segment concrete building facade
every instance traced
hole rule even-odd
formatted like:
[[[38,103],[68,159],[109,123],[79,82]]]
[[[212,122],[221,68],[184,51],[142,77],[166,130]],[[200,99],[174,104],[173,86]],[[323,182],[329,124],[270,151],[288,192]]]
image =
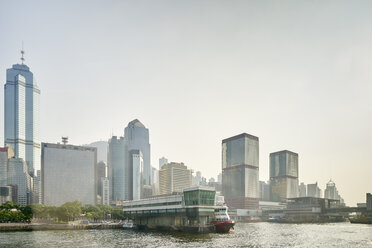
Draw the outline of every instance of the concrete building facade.
[[[110,205],[109,190],[110,185],[109,180],[106,176],[105,178],[101,178],[102,191],[102,195],[101,200],[102,200],[101,204],[106,205]]]
[[[162,168],[159,172],[159,194],[161,195],[166,194],[170,194],[174,192],[183,192],[184,189],[191,187],[192,175],[191,170],[187,169],[187,166],[184,165],[184,163],[178,163],[172,162],[162,166]]]
[[[7,179],[8,163],[8,159],[14,156],[14,154],[12,148],[6,147],[1,148],[0,146],[0,187],[3,186],[7,186],[8,184]]]
[[[226,202],[229,207],[244,209],[259,209],[259,203],[259,141],[258,137],[249,134],[243,133],[242,134],[225,139],[222,142],[222,192],[225,197]]]
[[[308,184],[307,187],[307,197],[323,198],[322,197],[322,192],[320,188],[319,189],[318,184],[317,182],[313,184]]]
[[[270,153],[270,175],[271,197],[271,201],[276,201],[285,202],[289,198],[294,198],[298,197],[299,193],[299,189],[298,187],[299,183],[298,178],[298,154],[287,150]]]
[[[163,165],[168,163],[168,159],[164,157],[163,157],[159,159],[159,169],[160,171]]]
[[[77,146],[64,144],[60,144],[42,143],[42,172],[41,176],[42,188],[42,201],[44,205],[59,206],[67,202],[78,200],[84,204],[95,205],[97,200],[97,149],[92,147]]]

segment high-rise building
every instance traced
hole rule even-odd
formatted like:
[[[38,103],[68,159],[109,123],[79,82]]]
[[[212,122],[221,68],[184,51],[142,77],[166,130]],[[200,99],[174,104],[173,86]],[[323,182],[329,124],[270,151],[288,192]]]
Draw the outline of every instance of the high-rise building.
[[[160,171],[163,165],[168,163],[168,159],[164,157],[163,157],[159,159],[159,169]]]
[[[23,50],[22,53],[22,64],[16,64],[7,70],[4,98],[4,134],[5,146],[13,148],[16,159],[17,158],[21,158],[26,162],[30,175],[32,176],[36,175],[38,170],[40,170],[40,156],[41,152],[40,148],[39,131],[40,127],[39,104],[40,90],[33,80],[33,74],[25,64],[23,64]]]
[[[270,201],[271,199],[271,189],[270,184],[263,181],[259,181],[260,195],[260,200],[263,201]]]
[[[31,203],[32,185],[32,179],[28,172],[27,165],[22,158],[9,158],[8,163],[7,179],[9,185],[15,186],[17,188],[15,196],[16,201],[14,201],[22,206],[27,205]]]
[[[306,185],[302,182],[299,186],[299,197],[306,197],[307,195],[306,189]]]
[[[125,146],[124,138],[122,137],[118,138],[117,136],[113,136],[109,141],[108,146],[109,146],[108,151],[108,166],[109,170],[110,192],[110,201],[117,202],[115,201],[120,201],[128,199],[128,195],[129,191],[128,192],[127,186],[128,170],[126,166],[126,152],[127,150]]]
[[[88,147],[63,144],[58,144],[42,143],[42,176],[41,176],[43,199],[43,204],[55,206],[61,205],[65,203],[77,200],[85,204],[95,205],[97,200],[97,149],[92,147]]]
[[[101,198],[103,193],[102,191],[103,190],[102,181],[101,179],[107,177],[107,166],[105,162],[103,161],[101,161],[97,163],[97,172],[96,172],[98,184],[97,182],[97,193]]]
[[[319,189],[318,184],[317,182],[313,184],[307,184],[307,197],[315,197],[320,198],[322,197],[322,193],[320,187]]]
[[[367,193],[366,196],[366,205],[367,209],[365,210],[369,211],[372,211],[372,195],[371,193]]]
[[[340,196],[336,187],[335,183],[331,180],[326,184],[326,188],[324,192],[324,198],[336,200],[340,200]]]
[[[106,163],[107,163],[108,147],[108,142],[106,141],[98,141],[91,143],[85,146],[96,147],[97,149],[97,161],[102,161]]]
[[[14,156],[13,150],[10,148],[6,147],[2,148],[0,146],[0,187],[3,186],[7,186],[8,184],[7,179],[8,163],[8,159]]]
[[[154,167],[152,167],[152,180],[153,178],[152,191],[153,195],[158,195],[159,193],[159,170]]]
[[[101,177],[102,193],[102,198],[101,196],[102,202],[100,202],[104,205],[110,205],[109,192],[109,179],[106,177],[102,178]]]
[[[12,201],[12,187],[10,186],[0,186],[0,205],[1,205],[8,201]]]
[[[219,173],[217,177],[217,182],[222,184],[222,173]]]
[[[151,175],[150,154],[149,131],[138,119],[134,119],[136,120],[130,121],[124,131],[124,138],[125,144],[128,150],[126,151],[136,150],[140,150],[143,155],[143,183],[147,185],[151,185],[152,183]]]
[[[187,166],[184,165],[184,163],[178,163],[172,162],[162,166],[162,168],[159,172],[159,194],[170,194],[174,192],[183,192],[183,189],[191,187],[191,176],[192,178],[191,170],[187,169]]]
[[[336,200],[338,200],[340,205],[344,205],[344,199],[340,196],[335,183],[331,180],[326,184],[326,188],[324,192],[324,198]]]
[[[129,169],[129,176],[130,174],[129,183],[129,200],[137,200],[141,199],[142,184],[143,174],[143,156],[141,151],[139,150],[131,150],[129,153],[130,158]]]
[[[222,192],[225,198],[227,205],[234,208],[243,209],[258,209],[259,195],[259,141],[258,137],[244,133],[239,135],[222,140]]]
[[[285,150],[270,154],[270,177],[271,195],[272,201],[277,201],[284,202],[288,198],[293,198],[298,197],[299,193],[298,184],[298,154],[287,150]]]

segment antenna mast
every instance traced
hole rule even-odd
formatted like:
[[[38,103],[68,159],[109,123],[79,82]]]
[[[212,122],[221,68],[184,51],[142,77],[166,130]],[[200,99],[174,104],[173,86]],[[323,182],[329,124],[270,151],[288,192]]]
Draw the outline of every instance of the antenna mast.
[[[21,57],[21,62],[23,66],[24,64],[24,60],[25,62],[24,56],[25,52],[24,51],[23,42],[22,40],[22,44]]]

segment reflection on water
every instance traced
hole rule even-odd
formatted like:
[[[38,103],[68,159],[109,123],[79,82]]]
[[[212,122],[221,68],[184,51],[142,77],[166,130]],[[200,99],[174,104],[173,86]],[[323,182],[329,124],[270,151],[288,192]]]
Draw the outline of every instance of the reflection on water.
[[[259,223],[245,224],[238,223],[234,231],[228,234],[202,234],[194,235],[182,233],[168,233],[140,232],[124,230],[87,230],[53,231],[11,232],[0,233],[0,247],[93,247],[256,247],[368,247],[372,247],[372,225],[362,225],[345,223],[329,224],[301,224],[299,225],[293,224]]]

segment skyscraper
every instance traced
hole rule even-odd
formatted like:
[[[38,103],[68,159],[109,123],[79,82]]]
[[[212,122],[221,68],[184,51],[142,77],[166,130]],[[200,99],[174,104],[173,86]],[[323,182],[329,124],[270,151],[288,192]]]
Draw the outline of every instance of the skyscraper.
[[[128,199],[128,193],[129,191],[127,187],[128,174],[128,170],[126,166],[126,152],[127,150],[125,146],[124,138],[122,137],[118,138],[117,136],[113,136],[108,143],[108,160],[109,176],[110,188],[109,186],[110,194],[110,201],[124,200]]]
[[[0,148],[0,187],[3,186],[7,186],[8,184],[7,179],[8,163],[8,159],[14,156],[12,149],[7,147],[3,147],[5,148]]]
[[[21,158],[26,162],[29,175],[33,178],[33,191],[31,196],[33,203],[39,203],[39,193],[41,189],[40,180],[40,173],[41,163],[40,165],[41,149],[39,135],[40,124],[39,107],[40,90],[33,80],[33,75],[28,66],[24,64],[23,51],[21,51],[22,55],[22,63],[13,65],[11,69],[7,69],[6,78],[6,83],[4,86],[4,140],[5,146],[13,148],[15,158]]]
[[[97,170],[97,149],[92,147],[77,146],[73,145],[42,143],[42,184],[43,204],[55,206],[58,206],[68,202],[77,200],[85,204],[95,205],[97,201],[97,178],[96,174]]]
[[[306,197],[307,195],[306,189],[306,185],[302,182],[299,186],[299,197]]]
[[[7,171],[8,184],[13,186],[18,190],[15,194],[16,203],[21,204],[19,205],[24,206],[31,203],[32,181],[32,179],[28,173],[27,165],[22,158],[10,158],[8,162],[8,173]]]
[[[142,184],[143,170],[143,156],[141,151],[137,150],[131,150],[129,153],[130,157],[129,170],[129,177],[130,175],[129,184],[129,200],[137,200],[141,199]]]
[[[222,189],[227,205],[231,207],[243,209],[258,209],[259,195],[259,141],[258,137],[245,133],[225,139],[222,142]]]
[[[168,163],[168,159],[164,157],[163,157],[159,159],[159,170],[161,170],[161,168],[163,165]]]
[[[150,154],[149,131],[138,119],[134,119],[136,120],[130,121],[124,131],[124,138],[125,144],[127,148],[127,151],[136,150],[141,150],[143,157],[143,183],[146,185],[151,185],[152,183],[151,175]]]
[[[339,200],[341,205],[342,203],[343,205],[344,201],[343,198],[340,196],[337,188],[335,183],[331,180],[326,184],[326,188],[324,192],[324,198],[336,200]]]
[[[271,197],[273,201],[280,201],[284,202],[288,198],[293,198],[298,197],[299,193],[298,184],[298,154],[287,150],[285,150],[270,154],[270,183],[272,191]]]
[[[107,166],[105,162],[101,161],[97,163],[97,173],[96,171],[97,178],[97,194],[102,197],[103,191],[103,187],[102,182],[104,182],[100,179],[108,177],[107,176]],[[98,152],[98,149],[97,150]]]
[[[318,184],[317,182],[313,184],[307,184],[307,197],[314,197],[321,198],[322,196],[322,192],[320,188],[319,189]]]
[[[33,80],[33,74],[27,65],[23,64],[23,50],[22,53],[22,64],[14,64],[11,69],[7,69],[6,82],[4,89],[4,135],[5,145],[13,149],[16,158],[21,158],[26,162],[29,172],[32,176],[36,175],[41,166],[40,161],[41,149],[39,137],[40,122],[39,111],[39,104],[40,90]]]

